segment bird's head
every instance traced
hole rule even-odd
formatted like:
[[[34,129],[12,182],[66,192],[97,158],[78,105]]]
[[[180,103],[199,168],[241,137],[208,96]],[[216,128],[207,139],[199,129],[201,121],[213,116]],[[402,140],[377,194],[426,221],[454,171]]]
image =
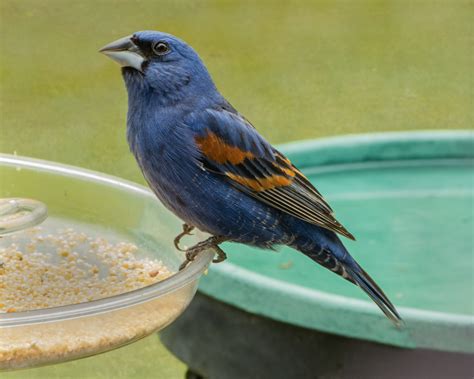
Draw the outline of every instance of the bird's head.
[[[141,31],[120,39],[103,47],[100,51],[121,65],[123,74],[129,93],[143,90],[152,91],[170,100],[181,98],[187,94],[199,91],[203,94],[206,90],[213,91],[215,87],[206,68],[196,52],[186,43],[173,35],[156,31]]]

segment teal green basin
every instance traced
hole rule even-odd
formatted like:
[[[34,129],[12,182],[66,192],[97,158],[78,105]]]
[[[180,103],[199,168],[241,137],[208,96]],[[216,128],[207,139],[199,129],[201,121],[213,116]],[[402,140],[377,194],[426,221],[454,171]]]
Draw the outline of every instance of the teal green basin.
[[[405,347],[437,349],[446,351],[473,352],[474,323],[473,310],[473,226],[474,142],[472,132],[419,132],[355,136],[289,144],[280,147],[325,196],[334,209],[338,218],[357,238],[356,242],[344,240],[352,254],[380,285],[399,310],[406,324],[399,328],[391,324],[361,290],[315,264],[298,252],[285,248],[278,252],[265,251],[234,244],[224,245],[229,257],[225,263],[211,266],[210,273],[201,283],[200,290],[207,295],[250,312],[292,324],[331,333]]]

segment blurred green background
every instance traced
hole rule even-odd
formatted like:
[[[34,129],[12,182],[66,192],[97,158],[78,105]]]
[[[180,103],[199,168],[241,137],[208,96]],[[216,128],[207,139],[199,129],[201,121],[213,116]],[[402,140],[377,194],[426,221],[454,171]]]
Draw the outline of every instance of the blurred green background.
[[[143,181],[125,142],[126,96],[118,66],[96,51],[105,44],[137,30],[157,29],[178,35],[193,45],[201,55],[223,94],[272,142],[278,143],[290,140],[348,133],[416,129],[451,129],[472,126],[474,108],[472,102],[473,80],[473,1],[338,1],[313,2],[291,1],[232,1],[218,2],[196,1],[18,1],[1,0],[1,137],[0,151],[38,157],[92,168],[135,180]]]
[[[474,117],[473,1],[196,1],[80,1],[0,0],[0,151],[58,161],[102,171],[140,182],[142,178],[125,142],[126,95],[117,65],[97,52],[102,45],[138,30],[156,29],[176,34],[194,46],[206,63],[220,90],[271,142],[280,143],[292,140],[350,133],[379,132],[394,130],[472,128]],[[43,378],[182,378],[185,367],[163,349],[155,335],[131,346],[97,357],[52,367],[2,374],[4,379]]]

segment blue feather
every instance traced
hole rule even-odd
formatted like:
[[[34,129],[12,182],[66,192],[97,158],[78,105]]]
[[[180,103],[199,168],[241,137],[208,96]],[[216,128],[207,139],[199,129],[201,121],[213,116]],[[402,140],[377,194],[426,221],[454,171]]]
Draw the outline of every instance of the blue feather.
[[[330,207],[306,178],[280,153],[271,146],[244,117],[239,114],[218,92],[206,68],[195,51],[183,41],[169,34],[151,31],[136,32],[131,39],[134,66],[122,68],[122,72],[128,93],[127,133],[129,145],[149,185],[165,206],[187,223],[213,235],[226,237],[234,242],[265,248],[286,245],[293,247],[313,260],[360,287],[381,309],[396,324],[401,318],[384,293],[348,253],[336,233],[354,238],[335,218]],[[153,50],[157,43],[164,43],[169,48],[163,54]],[[139,70],[135,65],[140,58],[143,62]]]

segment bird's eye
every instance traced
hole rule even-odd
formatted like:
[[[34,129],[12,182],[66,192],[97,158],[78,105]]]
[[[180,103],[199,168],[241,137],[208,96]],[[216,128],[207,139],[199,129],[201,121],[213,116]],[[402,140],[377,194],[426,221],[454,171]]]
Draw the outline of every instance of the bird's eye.
[[[160,41],[153,45],[153,50],[156,55],[164,55],[170,52],[170,50],[169,45],[165,42]]]

